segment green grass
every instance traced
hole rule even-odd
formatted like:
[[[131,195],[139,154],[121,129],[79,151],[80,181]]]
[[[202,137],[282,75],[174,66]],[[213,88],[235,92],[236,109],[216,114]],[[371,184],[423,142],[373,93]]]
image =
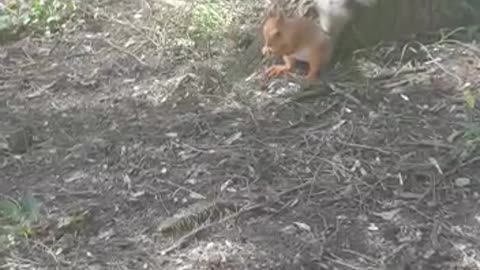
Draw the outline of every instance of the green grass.
[[[201,41],[222,38],[225,32],[229,21],[228,10],[223,1],[219,0],[205,0],[197,3],[192,11],[192,15],[191,26],[189,30],[191,36],[194,40]]]
[[[27,238],[33,235],[33,231],[32,227],[38,219],[39,209],[39,204],[31,194],[29,192],[18,201],[11,198],[0,200],[0,252],[4,251],[16,243],[19,238]]]
[[[62,29],[63,23],[72,15],[76,8],[75,4],[73,0],[9,0],[2,6],[0,6],[0,42],[3,43],[14,40],[28,30],[48,34],[56,32]]]

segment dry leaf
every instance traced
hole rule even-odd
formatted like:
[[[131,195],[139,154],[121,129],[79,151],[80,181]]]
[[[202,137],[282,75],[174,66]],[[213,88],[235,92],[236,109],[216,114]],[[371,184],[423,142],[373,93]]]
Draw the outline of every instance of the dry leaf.
[[[220,192],[221,190],[222,192],[233,182],[232,179],[229,179],[223,183],[220,188]]]
[[[371,213],[382,218],[385,220],[389,221],[393,220],[393,218],[402,210],[400,209],[394,209],[394,210],[383,212],[378,212],[380,213],[374,212]]]
[[[461,177],[456,179],[455,180],[455,185],[458,187],[464,187],[470,185],[471,181],[469,178]]]
[[[165,135],[170,138],[177,138],[178,137],[178,133],[174,132],[168,132],[170,133],[166,133]]]
[[[462,133],[461,131],[453,130],[452,134],[448,136],[447,140],[449,143],[453,143]]]
[[[338,129],[347,122],[345,121],[347,120],[341,120],[339,123],[334,126],[333,126],[331,130],[334,131]]]
[[[81,171],[77,171],[73,173],[67,178],[65,179],[64,180],[65,183],[70,183],[75,181],[86,177],[88,175],[85,172]]]
[[[304,223],[298,222],[293,222],[297,227],[305,231],[311,232],[311,227],[308,225]]]
[[[428,158],[428,159],[432,165],[434,165],[438,172],[443,175],[443,172],[438,162],[435,158],[431,157]]]
[[[424,195],[415,193],[409,192],[400,192],[397,194],[400,198],[405,199],[419,199]]]
[[[192,199],[206,199],[206,197],[198,193],[194,192],[190,192],[190,194],[189,194]]]
[[[378,231],[379,230],[378,226],[372,223],[368,226],[368,230],[373,231]]]
[[[227,139],[225,141],[226,144],[229,145],[233,144],[234,142],[241,138],[242,134],[242,132],[237,132]]]

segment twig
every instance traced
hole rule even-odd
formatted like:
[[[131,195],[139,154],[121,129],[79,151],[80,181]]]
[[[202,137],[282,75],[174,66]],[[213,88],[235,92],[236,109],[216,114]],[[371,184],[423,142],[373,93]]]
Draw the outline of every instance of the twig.
[[[384,83],[386,84],[381,84],[382,87],[386,89],[391,89],[405,85],[407,85],[410,81],[410,79],[404,79],[397,81],[392,81]]]
[[[437,219],[433,217],[429,216],[425,213],[413,206],[406,206],[410,209],[414,211],[426,219],[435,223],[434,227],[435,226],[439,226],[445,230],[443,232],[448,234],[449,235],[462,238],[463,239],[472,243],[478,243],[480,239],[475,235],[470,234],[465,232],[460,232],[453,229],[452,230],[453,225],[446,223],[448,222],[441,222]]]
[[[342,101],[338,100],[337,100],[334,102],[322,111],[314,115],[317,117],[319,117],[325,114],[335,107],[336,106]]]
[[[286,195],[290,193],[301,189],[310,185],[311,183],[311,181],[308,181],[306,182],[291,188],[283,191],[278,194],[278,198],[279,197]]]
[[[181,144],[178,144],[173,142],[171,143],[177,146],[183,146],[188,148],[193,151],[200,153],[209,154],[211,153],[211,150],[204,150],[190,145],[185,143]]]
[[[107,15],[106,13],[100,13],[97,11],[92,10],[92,9],[87,7],[84,11],[86,13],[90,15],[95,16],[103,17],[104,20],[112,22],[119,24],[123,26],[127,26],[129,27],[147,39],[158,48],[162,46],[150,37],[146,35],[143,31],[139,29],[132,23],[127,21],[127,22],[118,19]],[[151,29],[147,29],[143,28],[145,30],[147,30],[151,31]],[[149,6],[150,12],[151,14],[151,9]],[[151,15],[150,13],[149,18]]]
[[[317,88],[319,89],[315,89],[309,90],[311,89],[306,89],[303,91],[301,91],[293,96],[291,99],[292,102],[298,102],[300,101],[308,98],[309,99],[319,96],[323,96],[328,94],[328,91],[329,93],[331,89],[321,88]]]
[[[121,47],[115,44],[106,38],[102,39],[109,45],[113,48],[121,52],[129,55],[136,59],[140,64],[144,66],[149,67],[149,65],[142,60],[136,55],[129,51],[124,49]]]
[[[252,109],[249,107],[247,107],[248,112],[250,116],[256,127],[260,126],[259,125],[259,124],[254,114],[253,113]]]
[[[377,268],[356,266],[352,264],[347,262],[338,256],[330,252],[329,251],[329,255],[333,258],[328,258],[328,257],[325,259],[329,260],[334,263],[347,267],[351,269],[358,270],[375,269],[379,269]]]
[[[443,43],[451,43],[462,46],[476,53],[479,53],[480,55],[480,49],[477,48],[469,44],[464,43],[457,40],[449,39],[445,40],[444,39]]]
[[[433,63],[438,67],[445,73],[451,76],[457,80],[457,86],[463,85],[464,81],[457,75],[452,72],[451,72],[437,61],[437,60],[432,54],[428,48],[423,44],[419,42],[414,42],[416,43],[426,52],[432,63]]]
[[[33,243],[44,249],[47,254],[50,255],[57,265],[61,263],[54,252],[53,251],[53,250],[41,242],[39,241],[34,241]]]
[[[190,189],[185,187],[172,182],[167,180],[159,180],[159,182],[163,183],[168,184],[177,188],[188,192],[204,199],[206,199],[206,196],[203,195]]]
[[[350,253],[357,256],[365,259],[373,263],[378,264],[379,264],[378,260],[367,255],[361,253],[357,251],[349,249],[343,249],[342,251],[349,253]]]
[[[449,176],[456,172],[458,170],[462,168],[472,164],[478,161],[480,161],[480,156],[471,159],[463,163],[462,163],[451,170],[445,173],[445,176]]]
[[[183,236],[177,241],[174,244],[167,248],[160,252],[163,256],[171,252],[180,247],[197,234],[205,230],[214,226],[225,222],[231,219],[233,219],[239,216],[244,213],[254,210],[255,210],[264,206],[263,202],[262,204],[256,204],[254,205],[240,210],[236,213],[228,216],[218,221],[212,223],[204,224],[204,225],[193,230],[187,234]]]
[[[348,146],[358,148],[375,151],[386,155],[391,155],[392,153],[392,152],[376,147],[364,145],[352,143],[341,142],[339,142],[345,146]]]
[[[424,146],[437,148],[454,149],[455,149],[455,146],[441,143],[435,141],[423,140],[424,141],[412,142],[403,142],[398,144],[401,146]]]
[[[363,109],[367,111],[371,111],[370,110],[368,107],[361,103],[362,102],[349,93],[346,93],[340,90],[334,85],[330,83],[329,85],[328,83],[329,88],[335,93],[341,95],[345,97],[351,101],[358,105]]]
[[[403,68],[405,69],[400,68],[399,70],[381,74],[373,78],[375,80],[385,80],[393,78],[398,77],[398,75],[404,75],[412,73],[425,72],[427,69],[424,67],[412,67],[410,68]],[[406,81],[401,81],[403,82],[407,81],[405,80]]]
[[[406,243],[404,243],[398,247],[389,254],[384,258],[384,263],[388,262],[390,260],[408,246],[408,244]]]

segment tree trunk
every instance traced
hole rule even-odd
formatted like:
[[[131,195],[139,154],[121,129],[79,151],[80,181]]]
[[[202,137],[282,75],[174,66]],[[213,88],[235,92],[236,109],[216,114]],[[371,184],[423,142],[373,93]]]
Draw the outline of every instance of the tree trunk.
[[[339,51],[348,53],[355,49],[361,48],[375,44],[381,41],[388,41],[401,39],[413,34],[419,34],[428,32],[437,31],[443,28],[453,28],[480,23],[480,1],[476,0],[379,0],[374,7],[367,9],[365,8],[358,10],[356,16],[344,30],[337,47],[337,52]]]

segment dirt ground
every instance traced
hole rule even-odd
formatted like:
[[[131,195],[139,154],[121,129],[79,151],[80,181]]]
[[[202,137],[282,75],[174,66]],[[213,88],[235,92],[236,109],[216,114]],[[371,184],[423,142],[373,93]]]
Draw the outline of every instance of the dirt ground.
[[[60,34],[49,37],[31,36],[0,48],[0,134],[9,143],[6,151],[0,152],[0,194],[16,197],[28,190],[42,203],[42,218],[32,238],[19,241],[1,260],[3,269],[372,269],[480,269],[480,163],[478,143],[480,137],[479,110],[466,108],[463,91],[480,87],[480,51],[475,40],[457,42],[450,40],[424,46],[415,44],[417,50],[387,44],[356,55],[362,77],[349,76],[341,64],[334,66],[322,85],[313,87],[311,96],[295,99],[277,93],[299,86],[280,77],[264,91],[254,69],[250,78],[226,79],[225,73],[233,57],[229,44],[214,52],[201,53],[190,45],[168,39],[169,47],[155,31],[168,31],[167,26],[155,29],[161,18],[161,4],[146,6],[144,1],[118,1],[96,5],[78,14]],[[13,142],[31,134],[31,143],[24,149]]]

